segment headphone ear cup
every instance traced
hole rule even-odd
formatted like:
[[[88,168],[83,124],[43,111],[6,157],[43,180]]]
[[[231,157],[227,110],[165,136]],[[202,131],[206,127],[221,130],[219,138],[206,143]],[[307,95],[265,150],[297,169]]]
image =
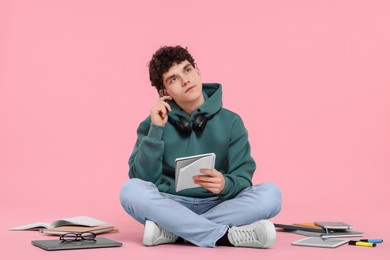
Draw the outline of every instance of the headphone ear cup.
[[[179,132],[187,136],[191,134],[192,130],[190,123],[183,117],[179,117],[179,121],[176,121],[176,126]]]
[[[208,119],[208,117],[206,117],[203,115],[197,115],[194,119],[192,125],[192,130],[193,128],[194,132],[199,133],[203,131],[203,130],[206,126]]]

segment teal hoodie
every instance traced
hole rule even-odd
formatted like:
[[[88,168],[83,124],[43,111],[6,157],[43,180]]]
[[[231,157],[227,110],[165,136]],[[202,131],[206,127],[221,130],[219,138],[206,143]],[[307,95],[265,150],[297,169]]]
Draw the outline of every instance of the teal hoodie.
[[[137,130],[137,140],[129,160],[129,178],[137,178],[154,183],[158,188],[160,192],[199,198],[217,196],[202,187],[183,190],[179,192],[175,191],[175,158],[207,153],[216,153],[215,169],[223,174],[226,182],[225,187],[218,196],[224,199],[233,198],[242,190],[252,185],[252,177],[256,168],[256,164],[250,153],[250,145],[248,141],[248,133],[239,115],[222,107],[222,85],[215,83],[203,84],[203,94],[206,101],[190,115],[181,110],[174,101],[168,100],[172,110],[168,115],[177,121],[179,115],[184,117],[190,122],[199,114],[204,114],[208,117],[212,116],[205,128],[200,134],[193,132],[187,137],[181,135],[169,121],[163,127],[152,124],[149,116],[140,124]]]

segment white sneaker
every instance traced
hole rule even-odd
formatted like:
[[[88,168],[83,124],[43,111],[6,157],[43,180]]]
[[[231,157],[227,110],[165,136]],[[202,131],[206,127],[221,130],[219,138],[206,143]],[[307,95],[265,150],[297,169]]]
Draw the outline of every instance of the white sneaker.
[[[175,243],[178,238],[178,236],[173,233],[166,230],[160,227],[155,223],[153,221],[147,220],[146,221],[144,231],[143,243],[147,246],[152,246],[162,244],[171,243]]]
[[[275,242],[276,238],[276,231],[273,223],[267,220],[260,220],[262,221],[255,222],[251,224],[237,227],[232,227],[228,229],[228,238],[231,244],[238,247],[249,247],[264,248],[268,248]]]

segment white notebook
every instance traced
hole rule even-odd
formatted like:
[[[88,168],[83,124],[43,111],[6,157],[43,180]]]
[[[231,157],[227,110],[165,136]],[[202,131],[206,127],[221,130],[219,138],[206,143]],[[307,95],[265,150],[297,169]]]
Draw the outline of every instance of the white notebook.
[[[203,175],[200,173],[200,169],[214,169],[215,159],[216,155],[213,153],[209,153],[207,154],[202,154],[193,156],[177,158],[175,161],[175,187],[177,192],[186,189],[199,187],[201,186],[193,182],[193,177],[197,175]]]

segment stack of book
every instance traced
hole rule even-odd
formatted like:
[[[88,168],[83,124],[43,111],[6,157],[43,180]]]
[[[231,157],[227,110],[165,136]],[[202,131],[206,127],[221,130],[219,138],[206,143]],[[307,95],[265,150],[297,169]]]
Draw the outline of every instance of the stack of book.
[[[359,231],[353,231],[351,225],[343,222],[334,222],[316,221],[318,222],[301,223],[297,223],[289,225],[287,224],[276,224],[275,222],[275,227],[283,230],[284,231],[290,232],[311,237],[331,238],[344,237],[355,237],[364,236],[364,233]]]
[[[73,217],[61,219],[51,222],[52,223],[37,222],[30,224],[11,228],[10,230],[38,230],[42,233],[52,235],[60,235],[71,232],[75,233],[90,232],[97,234],[112,232],[118,231],[115,227],[97,219],[91,217],[85,216],[79,216],[77,217]]]

